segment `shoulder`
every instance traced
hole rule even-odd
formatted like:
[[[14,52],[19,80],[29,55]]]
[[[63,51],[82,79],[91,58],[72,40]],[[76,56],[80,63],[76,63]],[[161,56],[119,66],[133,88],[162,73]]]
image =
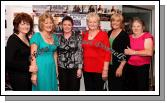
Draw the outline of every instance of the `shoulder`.
[[[13,34],[8,38],[8,42],[16,42],[18,39],[16,35],[14,34]]]
[[[153,38],[153,35],[151,33],[147,32],[146,31],[143,35],[144,38]]]
[[[122,38],[127,39],[129,39],[130,38],[128,33],[123,30],[122,30],[120,34]]]
[[[108,36],[109,37],[110,37],[112,30],[110,30],[107,32]]]
[[[52,34],[55,39],[58,39],[60,37],[56,34]]]
[[[12,34],[8,39],[6,44],[7,48],[9,46],[18,47],[18,45],[20,42],[17,36],[18,35]]]
[[[40,36],[40,32],[35,32],[32,36],[32,37],[36,37]]]
[[[30,39],[30,41],[33,40],[39,40],[40,34],[41,36],[40,32],[35,32]]]
[[[132,38],[132,35],[134,34],[128,34],[128,37],[131,38]]]
[[[100,30],[99,33],[100,35],[104,36],[108,36],[106,31]]]

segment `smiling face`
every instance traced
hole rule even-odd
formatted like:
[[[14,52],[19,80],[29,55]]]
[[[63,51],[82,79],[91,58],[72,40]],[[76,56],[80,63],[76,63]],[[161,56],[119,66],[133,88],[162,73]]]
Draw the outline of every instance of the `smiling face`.
[[[65,21],[64,20],[62,24],[63,30],[64,33],[68,33],[72,31],[72,28],[73,26],[71,22],[72,21],[66,20]]]
[[[95,30],[99,28],[99,21],[96,17],[93,17],[89,18],[89,20],[87,22],[89,30]]]
[[[117,29],[121,28],[122,23],[120,18],[119,17],[115,17],[111,22],[111,25],[112,29]]]
[[[143,33],[143,25],[139,22],[138,21],[134,21],[132,24],[132,29],[133,33],[138,35],[142,33]]]
[[[30,23],[28,23],[23,21],[22,20],[20,24],[19,22],[18,29],[19,33],[26,34],[30,31]]]
[[[52,32],[54,24],[53,23],[51,19],[50,18],[46,18],[44,22],[43,23],[43,28],[42,26],[43,31],[50,32]]]

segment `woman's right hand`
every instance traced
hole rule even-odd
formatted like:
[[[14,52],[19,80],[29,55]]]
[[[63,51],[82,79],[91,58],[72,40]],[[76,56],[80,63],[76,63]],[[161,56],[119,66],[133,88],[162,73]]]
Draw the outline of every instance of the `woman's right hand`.
[[[36,73],[32,73],[31,78],[32,84],[36,86],[37,84],[37,74]]]
[[[29,68],[29,72],[31,72],[35,73],[39,70],[38,69],[36,65],[30,65]]]

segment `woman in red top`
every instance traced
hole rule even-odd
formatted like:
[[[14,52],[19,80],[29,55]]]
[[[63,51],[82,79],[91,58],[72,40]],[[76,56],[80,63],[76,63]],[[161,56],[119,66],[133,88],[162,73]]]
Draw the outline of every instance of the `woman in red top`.
[[[87,23],[89,30],[85,33],[83,35],[83,56],[84,60],[83,62],[84,68],[83,66],[84,76],[85,90],[88,91],[101,91],[103,90],[104,82],[107,79],[108,75],[108,69],[110,58],[110,46],[107,33],[99,29],[100,21],[100,17],[95,13],[89,13],[87,16]]]
[[[151,57],[153,54],[153,48],[154,50],[153,41],[153,37],[150,33],[146,32],[144,32],[145,28],[144,22],[139,18],[134,18],[132,22],[132,30],[133,34],[129,36],[130,38],[130,46],[131,48],[127,47],[129,48],[125,49],[125,54],[130,55],[132,55],[131,56],[128,61],[127,65],[126,74],[126,78],[128,90],[142,91],[149,90],[149,71],[151,59]]]

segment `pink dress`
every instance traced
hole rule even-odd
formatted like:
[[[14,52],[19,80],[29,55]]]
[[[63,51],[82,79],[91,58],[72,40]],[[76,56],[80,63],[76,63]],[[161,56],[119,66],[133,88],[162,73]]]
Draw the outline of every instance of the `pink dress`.
[[[133,38],[131,34],[129,37],[130,37],[130,47],[132,50],[141,51],[139,50],[144,50],[144,43],[145,39],[151,38],[153,41],[153,36],[149,33],[147,32],[145,33],[139,37],[137,38]],[[151,58],[151,56],[141,56],[133,55],[129,58],[128,63],[129,64],[135,66],[141,66],[146,64],[150,64]]]

